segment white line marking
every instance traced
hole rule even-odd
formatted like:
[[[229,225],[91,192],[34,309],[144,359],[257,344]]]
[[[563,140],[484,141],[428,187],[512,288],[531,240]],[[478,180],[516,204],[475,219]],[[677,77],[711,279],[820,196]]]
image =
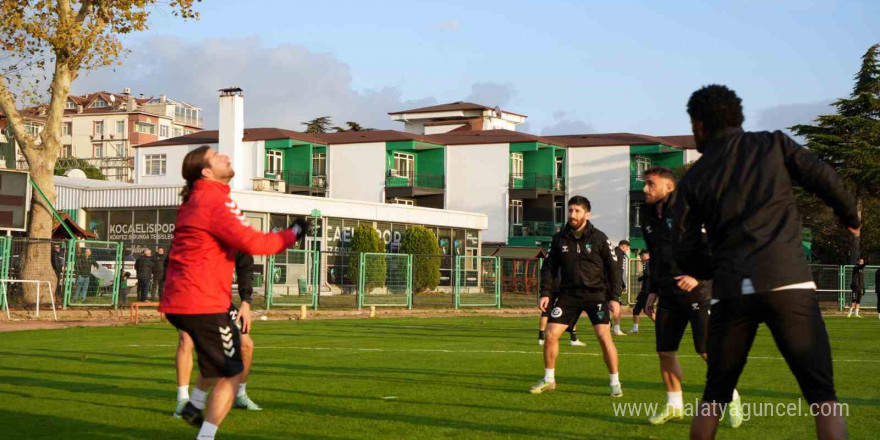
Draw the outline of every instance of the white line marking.
[[[327,350],[343,351],[364,352],[431,353],[476,354],[517,354],[542,355],[543,351],[499,350],[460,350],[438,349],[393,349],[338,347],[313,347],[291,346],[257,346],[254,348],[270,350],[284,350],[329,351]],[[834,362],[855,362],[880,363],[880,359],[833,359]],[[656,353],[619,353],[619,356],[630,357],[657,357]],[[565,352],[560,352],[559,355],[572,356],[601,356],[601,353]],[[165,344],[152,344],[148,345],[131,344],[127,347],[177,347],[177,345]],[[760,356],[749,356],[748,360],[785,360],[781,357]],[[676,357],[685,358],[698,358],[698,355],[686,355],[680,354]]]

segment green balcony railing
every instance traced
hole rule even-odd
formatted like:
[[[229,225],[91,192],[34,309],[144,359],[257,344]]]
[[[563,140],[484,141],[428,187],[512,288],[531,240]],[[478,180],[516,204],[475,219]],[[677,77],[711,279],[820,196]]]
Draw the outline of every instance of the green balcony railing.
[[[509,185],[511,189],[542,189],[556,191],[565,191],[565,180],[549,174],[525,173],[511,173]]]
[[[416,172],[409,172],[403,173],[391,170],[386,176],[386,187],[409,187],[434,188],[441,189],[445,187],[445,176],[433,174]]]
[[[510,224],[509,237],[517,237],[552,236],[564,226],[562,223],[557,223],[550,221],[525,221],[520,224]]]
[[[314,175],[310,176],[308,171],[290,170],[285,170],[278,174],[266,173],[266,177],[279,178],[284,181],[287,186],[309,187],[317,189],[326,189],[327,185],[327,176],[323,175]]]

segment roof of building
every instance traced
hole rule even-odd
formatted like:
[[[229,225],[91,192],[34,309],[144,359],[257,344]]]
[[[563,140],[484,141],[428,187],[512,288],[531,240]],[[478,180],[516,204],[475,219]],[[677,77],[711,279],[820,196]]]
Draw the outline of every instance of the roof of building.
[[[497,129],[493,130],[461,131],[453,131],[448,133],[429,135],[427,137],[431,138],[434,143],[449,145],[484,144],[505,143],[530,142],[538,142],[552,144],[562,146],[566,145],[547,137],[547,138],[525,133],[502,129]]]
[[[562,135],[546,136],[546,138],[569,147],[591,147],[614,146],[651,145],[666,145],[674,147],[683,148],[670,140],[658,137],[646,135],[630,133],[605,133],[603,134],[584,134]]]
[[[248,142],[253,141],[268,140],[291,139],[312,143],[325,144],[326,142],[319,137],[320,135],[299,132],[277,128],[269,127],[259,127],[257,128],[248,128],[244,129],[244,135],[242,140]],[[133,146],[135,148],[181,145],[206,144],[213,144],[219,142],[219,134],[218,130],[205,130],[186,135],[162,140],[145,144]]]
[[[693,135],[676,135],[672,136],[661,136],[661,138],[684,149],[696,149],[696,145],[695,140]]]
[[[483,256],[493,256],[505,259],[525,260],[542,259],[546,257],[547,253],[542,247],[537,247],[500,246],[491,245],[489,246],[483,246],[482,250]]]
[[[389,115],[395,115],[409,113],[425,113],[474,110],[478,111],[489,110],[494,110],[494,108],[479,104],[472,103],[468,102],[458,101],[451,103],[443,104],[400,111],[394,112],[390,112]],[[526,115],[519,114],[504,110],[502,112],[514,115],[526,117]]]
[[[419,141],[433,143],[438,143],[430,136],[422,135],[392,130],[370,130],[366,131],[349,131],[333,133],[313,134],[325,144],[348,144],[378,142],[413,141]]]

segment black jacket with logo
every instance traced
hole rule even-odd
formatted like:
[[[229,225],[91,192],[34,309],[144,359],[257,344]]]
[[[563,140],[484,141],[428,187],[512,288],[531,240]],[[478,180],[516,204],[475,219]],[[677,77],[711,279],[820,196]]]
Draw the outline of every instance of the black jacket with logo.
[[[651,278],[650,259],[646,262],[642,262],[642,266],[643,270],[642,275],[637,280],[642,283],[640,292],[638,296],[647,295],[651,292]]]
[[[237,282],[237,289],[242,302],[246,302],[251,303],[253,291],[254,267],[254,260],[253,256],[242,252],[237,252],[235,256],[235,271]]]
[[[736,297],[742,294],[742,281],[750,278],[756,292],[768,292],[779,287],[813,281],[802,247],[802,224],[795,202],[792,183],[796,182],[806,190],[817,195],[832,209],[846,227],[860,227],[855,201],[833,169],[812,153],[781,132],[745,132],[740,128],[728,128],[721,131],[706,142],[703,155],[679,182],[675,211],[678,220],[674,226],[676,259],[684,272],[698,279],[713,279],[713,297],[719,299]],[[705,225],[713,258],[705,259],[702,254],[701,231]]]
[[[618,246],[613,249],[613,250],[620,266],[621,286],[621,290],[626,290],[627,286],[628,258],[627,252],[624,251]]]
[[[856,265],[853,269],[852,278],[850,287],[852,292],[865,292],[865,265]]]
[[[697,302],[708,301],[711,296],[711,281],[701,279],[698,286],[690,292],[686,292],[678,288],[676,277],[685,274],[679,268],[675,258],[674,250],[673,221],[671,208],[675,202],[676,193],[672,192],[669,196],[666,203],[659,204],[659,214],[657,205],[648,205],[641,212],[641,229],[650,254],[649,264],[651,277],[650,282],[651,293],[657,294],[659,298],[670,297],[674,295],[685,295],[688,302]],[[704,246],[700,249],[703,253],[702,258],[707,259],[711,258],[708,249],[708,243],[704,243]]]
[[[549,253],[544,261],[541,273],[541,297],[574,295],[585,301],[595,301],[620,300],[621,280],[620,267],[609,240],[605,234],[588,223],[580,239],[576,239],[569,225],[553,236]],[[558,279],[558,291],[554,293],[554,284]]]

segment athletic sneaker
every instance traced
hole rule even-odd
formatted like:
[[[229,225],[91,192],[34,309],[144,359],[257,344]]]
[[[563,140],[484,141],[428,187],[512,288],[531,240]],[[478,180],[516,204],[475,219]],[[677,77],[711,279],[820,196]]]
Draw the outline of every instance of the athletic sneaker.
[[[649,418],[649,423],[652,425],[661,425],[671,420],[679,420],[683,418],[683,408],[676,408],[672,406],[667,404],[663,410],[656,413]]]
[[[540,394],[546,391],[552,391],[556,389],[556,385],[555,381],[546,381],[543,379],[529,389],[530,393],[535,394]]]
[[[542,346],[544,345],[544,341],[543,339],[539,339],[538,344],[540,345],[538,346]]]
[[[196,427],[201,427],[204,421],[204,418],[201,410],[197,409],[191,402],[187,402],[181,411],[181,418],[189,424]]]
[[[742,405],[740,396],[739,395],[728,404],[727,411],[727,424],[732,428],[738,428],[743,422]]]
[[[620,383],[613,385],[611,385],[611,389],[610,396],[613,397],[621,397],[623,396],[622,387]]]
[[[858,318],[862,318],[864,317],[859,314],[854,315]]]
[[[260,407],[247,396],[247,394],[236,396],[234,403],[234,408],[246,409],[253,411],[260,411],[263,409]]]
[[[639,333],[639,330],[635,329],[632,329],[627,333],[631,334],[635,334]]]
[[[612,333],[613,335],[618,336],[624,336],[628,334],[620,330],[616,330],[618,331]]]
[[[849,312],[846,316],[847,318],[851,318],[852,314],[852,312]]]
[[[178,400],[176,408],[173,414],[174,419],[175,418],[181,418],[183,409],[189,401],[188,399],[181,399],[183,400]]]
[[[573,340],[570,342],[571,346],[586,346],[587,344],[579,340]]]

